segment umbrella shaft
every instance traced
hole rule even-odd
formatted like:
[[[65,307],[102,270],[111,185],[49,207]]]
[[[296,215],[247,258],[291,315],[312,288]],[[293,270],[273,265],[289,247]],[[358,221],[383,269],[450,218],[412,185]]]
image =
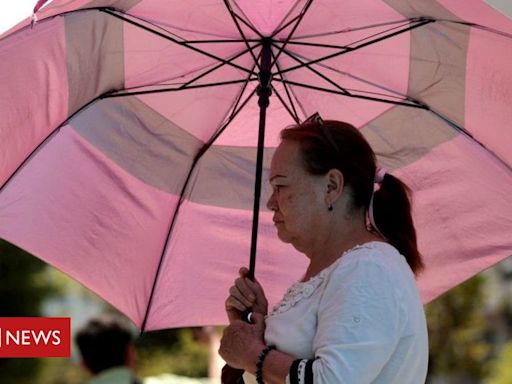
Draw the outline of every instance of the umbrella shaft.
[[[269,104],[269,98],[271,94],[270,81],[271,83],[271,44],[270,40],[263,40],[262,51],[260,64],[259,83],[257,92],[258,96],[258,104],[260,108],[258,140],[256,166],[256,172],[254,194],[253,218],[251,244],[249,271],[249,278],[254,279],[255,271],[256,254],[259,217],[259,211],[261,192],[261,187],[264,149],[264,139],[266,119],[266,110]]]

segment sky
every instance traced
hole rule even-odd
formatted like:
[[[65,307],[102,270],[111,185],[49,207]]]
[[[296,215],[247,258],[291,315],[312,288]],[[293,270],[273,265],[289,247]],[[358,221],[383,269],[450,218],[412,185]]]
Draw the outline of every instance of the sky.
[[[18,0],[15,2],[5,0],[0,2],[0,34],[24,19],[31,16],[32,10],[37,1],[38,0]],[[492,6],[501,10],[505,14],[512,18],[512,0],[483,0]]]
[[[37,1],[38,0],[16,0],[16,2],[4,0],[0,2],[0,34],[16,24],[20,21],[26,18],[31,16],[33,8]]]

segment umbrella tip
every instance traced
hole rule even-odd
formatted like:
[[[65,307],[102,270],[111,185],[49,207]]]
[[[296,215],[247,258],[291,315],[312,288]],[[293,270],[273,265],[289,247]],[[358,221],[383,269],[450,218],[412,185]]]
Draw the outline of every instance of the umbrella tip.
[[[31,17],[31,28],[34,28],[35,24],[37,23],[38,19],[35,13],[33,13]]]

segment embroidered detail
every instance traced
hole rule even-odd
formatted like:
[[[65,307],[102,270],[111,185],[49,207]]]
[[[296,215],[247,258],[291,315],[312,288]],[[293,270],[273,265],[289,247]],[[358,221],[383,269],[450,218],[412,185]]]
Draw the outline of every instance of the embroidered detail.
[[[346,251],[332,264],[328,267],[324,269],[318,274],[314,276],[306,282],[295,282],[287,291],[281,301],[280,301],[274,306],[272,312],[267,316],[270,316],[286,312],[302,300],[311,297],[316,290],[320,287],[327,278],[330,273],[344,256],[353,251],[363,248],[371,248],[375,242],[371,242],[360,245],[357,245]]]
[[[271,316],[276,314],[285,312],[294,306],[303,299],[308,298],[312,295],[317,288],[324,282],[327,272],[328,271],[324,270],[318,275],[314,277],[307,282],[297,282],[292,285],[287,291],[284,296],[282,300],[275,305],[270,315]]]

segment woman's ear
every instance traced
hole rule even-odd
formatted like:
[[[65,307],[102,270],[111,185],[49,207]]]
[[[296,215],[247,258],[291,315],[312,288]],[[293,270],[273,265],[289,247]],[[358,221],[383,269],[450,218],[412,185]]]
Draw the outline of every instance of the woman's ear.
[[[326,200],[327,204],[333,204],[339,197],[342,194],[344,186],[344,178],[342,173],[337,169],[332,169],[326,174],[327,180],[327,187]]]

